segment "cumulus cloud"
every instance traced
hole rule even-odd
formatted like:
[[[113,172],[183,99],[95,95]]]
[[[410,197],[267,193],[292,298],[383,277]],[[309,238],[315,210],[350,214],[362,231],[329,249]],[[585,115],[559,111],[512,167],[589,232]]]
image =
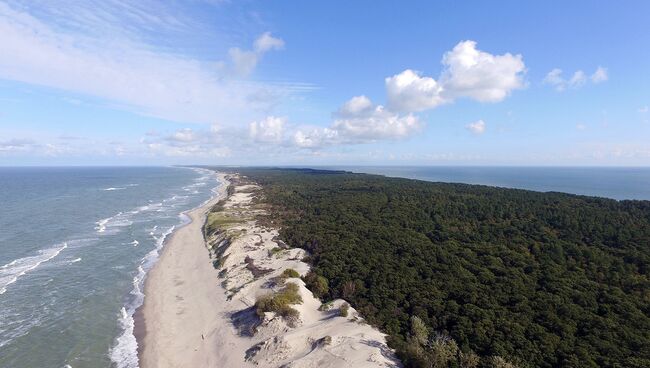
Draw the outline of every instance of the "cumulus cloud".
[[[608,74],[607,69],[600,66],[599,66],[595,72],[590,77],[593,83],[600,83],[608,80]]]
[[[264,54],[269,51],[274,50],[281,50],[284,46],[284,41],[281,39],[273,37],[269,32],[267,32],[258,37],[253,46],[253,50],[243,50],[237,47],[229,48],[229,55],[233,64],[235,71],[241,75],[247,76],[253,71]]]
[[[254,44],[255,51],[259,53],[263,53],[272,50],[280,50],[284,47],[285,43],[282,39],[273,37],[270,32],[266,32],[257,39]]]
[[[568,88],[576,89],[582,87],[589,81],[595,84],[602,83],[608,79],[607,69],[599,66],[593,74],[589,78],[584,71],[580,70],[574,72],[570,79],[566,79],[562,76],[563,72],[560,68],[555,68],[549,72],[548,72],[543,81],[543,83],[554,87],[557,91],[561,92]]]
[[[411,114],[403,115],[403,116],[385,109],[384,106],[378,105],[368,112],[335,120],[332,129],[338,132],[338,135],[346,140],[364,142],[385,139],[399,139],[407,137],[422,128],[419,119]]]
[[[587,76],[586,75],[583,71],[579,70],[577,71],[576,71],[568,82],[568,85],[573,88],[577,88],[583,86],[587,80]]]
[[[338,131],[328,128],[312,127],[314,128],[297,130],[293,136],[293,143],[300,148],[318,148],[329,145],[340,143]]]
[[[369,98],[363,95],[359,96],[355,96],[341,106],[337,112],[338,116],[346,117],[350,117],[362,115],[366,115],[369,113],[371,113],[374,107],[373,104]]]
[[[474,134],[479,135],[484,133],[486,128],[486,123],[482,120],[478,120],[478,121],[471,123],[466,126],[467,129]]]
[[[443,88],[435,79],[428,77],[422,77],[418,72],[408,69],[400,73],[385,79],[387,95],[390,107],[399,111],[419,111],[434,108],[447,101],[441,96]]]
[[[337,144],[345,144],[366,143],[381,140],[391,140],[402,139],[410,136],[421,129],[422,125],[418,118],[412,114],[401,115],[387,109],[383,106],[373,104],[371,100],[365,96],[355,96],[342,105],[336,113],[334,122],[328,128],[316,127],[298,129],[293,135],[293,144],[302,148],[319,148],[325,146]]]
[[[260,121],[254,121],[249,124],[249,134],[252,139],[257,142],[272,143],[280,143],[283,138],[283,132],[286,119],[272,116],[269,116]]]
[[[499,102],[509,95],[511,91],[524,87],[523,75],[525,68],[522,56],[508,53],[501,55],[493,55],[476,49],[476,41],[463,41],[456,45],[453,50],[446,53],[442,61],[445,68],[440,79],[444,87],[444,94],[452,98],[459,97],[469,97],[482,102]]]
[[[170,157],[220,158],[227,157],[231,154],[232,150],[226,142],[226,134],[222,134],[219,129],[213,126],[209,129],[205,129],[201,128],[197,130],[190,128],[183,128],[166,135],[151,135],[147,134],[139,141],[149,154],[160,155]]]
[[[526,69],[521,55],[513,55],[509,53],[501,55],[494,55],[477,49],[475,41],[468,40],[458,43],[452,50],[445,53],[442,59],[443,69],[437,81],[433,78],[424,76],[420,73],[409,69],[385,79],[389,108],[399,111],[419,111],[434,108],[444,103],[453,102],[456,98],[466,97],[482,102],[499,102],[508,96],[513,90],[523,88],[525,84],[523,78]]]
[[[558,68],[555,68],[549,72],[546,76],[543,81],[544,84],[546,84],[554,86],[559,90],[563,90],[565,86],[565,81],[562,77],[562,70]]]

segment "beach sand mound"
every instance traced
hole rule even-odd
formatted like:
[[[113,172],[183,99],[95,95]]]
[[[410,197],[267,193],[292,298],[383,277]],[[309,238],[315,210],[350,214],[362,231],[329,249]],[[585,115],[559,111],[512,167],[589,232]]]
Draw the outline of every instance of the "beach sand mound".
[[[279,239],[278,229],[260,223],[255,217],[265,214],[260,188],[236,176],[230,178],[233,186],[232,193],[222,205],[219,212],[222,216],[241,220],[217,231],[207,239],[210,247],[227,240],[227,249],[221,251],[219,266],[222,283],[230,300],[247,305],[246,309],[233,311],[234,316],[248,313],[249,325],[244,330],[251,344],[242,357],[244,361],[262,367],[395,367],[399,365],[392,351],[385,343],[385,335],[364,322],[363,318],[350,306],[347,317],[340,316],[340,306],[347,303],[340,299],[329,304],[329,308],[321,308],[322,304],[306,287],[304,282],[298,277],[286,278],[281,276],[286,269],[295,270],[301,277],[309,272],[309,265],[301,260],[307,255],[303,249],[290,248]],[[290,320],[274,312],[266,312],[261,319],[255,311],[255,303],[260,297],[277,294],[285,284],[296,284],[302,303],[289,305],[297,312],[297,320]]]
[[[228,197],[223,193],[219,202],[215,198],[202,212],[206,221],[203,229],[206,241],[201,243],[204,261],[183,262],[179,257],[183,248],[199,246],[188,242],[176,244],[173,237],[147,283],[146,295],[143,314],[145,327],[139,342],[145,346],[141,350],[141,367],[147,367],[345,367],[400,367],[399,363],[385,341],[385,335],[364,322],[363,318],[342,299],[324,305],[307,289],[301,277],[309,273],[309,265],[301,260],[306,256],[305,250],[289,247],[279,239],[279,233],[272,221],[259,219],[267,212],[260,187],[237,175],[221,176],[231,184]],[[349,308],[345,318],[340,312],[342,305]],[[209,251],[209,264],[206,251],[205,244]],[[173,282],[172,288],[164,283]],[[167,277],[171,270],[175,275]]]

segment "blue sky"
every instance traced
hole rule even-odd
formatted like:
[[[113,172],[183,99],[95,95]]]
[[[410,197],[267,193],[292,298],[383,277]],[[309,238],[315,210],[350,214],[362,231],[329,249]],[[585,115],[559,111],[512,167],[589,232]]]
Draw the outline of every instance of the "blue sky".
[[[279,1],[84,1],[0,1],[0,165],[140,165],[145,164],[376,165],[577,165],[650,166],[650,21],[650,3],[645,1],[611,2],[578,1],[525,3],[512,1],[415,2],[339,1],[317,2]]]

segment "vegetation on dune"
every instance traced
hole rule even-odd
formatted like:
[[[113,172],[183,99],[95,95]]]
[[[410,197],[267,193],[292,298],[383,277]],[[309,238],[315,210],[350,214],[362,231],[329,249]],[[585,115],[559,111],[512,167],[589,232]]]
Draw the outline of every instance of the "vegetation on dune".
[[[220,211],[221,212],[210,212],[207,218],[205,227],[205,231],[207,234],[214,233],[215,231],[227,229],[229,225],[234,225],[242,223],[244,219],[233,216]]]
[[[348,317],[350,305],[346,302],[343,302],[339,309],[339,315],[342,317]]]
[[[301,304],[303,301],[299,293],[299,286],[293,283],[288,283],[279,291],[275,293],[263,296],[257,299],[255,306],[256,313],[261,318],[263,318],[266,312],[273,312],[282,317],[291,325],[296,323],[299,317],[299,312],[290,306],[294,304]]]
[[[300,274],[295,270],[291,268],[286,268],[281,275],[281,278],[285,279],[290,278],[300,278]]]
[[[314,295],[318,298],[322,298],[328,294],[329,290],[328,280],[324,277],[313,272],[309,272],[304,276],[304,281],[308,289],[311,290]]]
[[[470,185],[437,183],[331,171],[303,170],[239,169],[242,173],[262,185],[272,220],[281,226],[280,237],[290,245],[305,248],[309,253],[313,271],[303,279],[314,294],[325,299],[344,297],[370,322],[390,335],[389,344],[395,348],[407,367],[513,367],[513,362],[522,367],[650,367],[650,201],[620,201],[555,193],[544,193]],[[258,310],[282,309],[269,299],[259,303]]]

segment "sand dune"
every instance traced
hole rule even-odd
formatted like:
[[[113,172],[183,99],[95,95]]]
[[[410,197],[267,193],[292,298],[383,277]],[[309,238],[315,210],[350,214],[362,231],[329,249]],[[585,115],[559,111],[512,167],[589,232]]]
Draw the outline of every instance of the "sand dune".
[[[321,308],[321,302],[307,289],[300,278],[279,279],[280,274],[289,267],[304,275],[310,267],[300,260],[306,255],[302,249],[288,249],[278,238],[278,231],[270,224],[260,225],[255,216],[264,213],[264,206],[252,201],[259,193],[258,187],[241,183],[237,176],[228,178],[235,183],[234,192],[225,201],[220,212],[211,215],[211,221],[216,221],[219,230],[208,237],[208,249],[205,245],[201,230],[207,212],[220,198],[215,198],[204,206],[191,212],[192,223],[178,230],[170,239],[160,259],[148,276],[145,289],[146,297],[136,322],[140,347],[140,367],[153,367],[390,367],[399,366],[392,352],[385,343],[385,336],[364,322],[362,317],[351,307],[347,317],[340,316],[339,308],[345,301],[335,300],[327,311]],[[254,304],[258,297],[275,292],[288,282],[296,284],[303,303],[291,306],[299,312],[299,318],[292,322],[269,311],[261,320],[255,312]],[[223,187],[220,196],[226,195]],[[217,260],[217,269],[212,265]]]

